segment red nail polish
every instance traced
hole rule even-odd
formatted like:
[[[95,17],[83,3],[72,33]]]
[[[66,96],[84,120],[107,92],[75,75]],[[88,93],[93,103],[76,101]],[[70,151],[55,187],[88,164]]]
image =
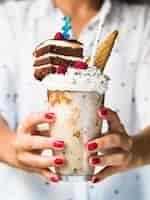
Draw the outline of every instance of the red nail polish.
[[[107,116],[108,114],[108,110],[105,108],[101,108],[99,111],[102,116]]]
[[[51,177],[50,180],[51,182],[55,183],[59,182],[59,179],[56,177]]]
[[[94,165],[100,164],[100,159],[98,157],[94,157],[90,159],[91,164]]]
[[[56,115],[53,113],[45,113],[45,118],[49,120],[55,119]]]
[[[96,179],[92,180],[92,183],[94,184],[100,181],[99,180],[98,178],[94,178]]]
[[[89,143],[87,146],[88,150],[91,151],[95,151],[93,150],[97,149],[98,146],[97,143]]]
[[[64,164],[64,160],[61,158],[55,158],[54,162],[56,165],[60,165]]]
[[[53,142],[53,146],[57,148],[63,148],[64,146],[64,141],[60,140],[57,140]]]

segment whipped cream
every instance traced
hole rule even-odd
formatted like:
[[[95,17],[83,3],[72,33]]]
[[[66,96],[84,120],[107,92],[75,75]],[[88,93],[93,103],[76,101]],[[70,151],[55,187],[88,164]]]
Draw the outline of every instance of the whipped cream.
[[[100,94],[104,94],[108,87],[108,85],[109,77],[101,73],[100,70],[95,67],[90,67],[86,70],[81,70],[69,67],[67,72],[65,73],[67,74],[50,74],[44,78],[42,82],[47,89],[54,91],[56,90],[65,91],[65,90],[70,91],[96,92]]]
[[[41,56],[36,60],[46,59],[50,58],[48,57],[60,58],[67,60],[78,61],[84,62],[85,59],[78,57],[70,56],[66,56],[53,53],[49,53],[43,56]]]
[[[37,48],[37,50],[38,50],[44,47],[52,45],[56,46],[65,47],[78,48],[82,48],[82,44],[78,43],[74,41],[62,40],[48,40],[40,44]]]

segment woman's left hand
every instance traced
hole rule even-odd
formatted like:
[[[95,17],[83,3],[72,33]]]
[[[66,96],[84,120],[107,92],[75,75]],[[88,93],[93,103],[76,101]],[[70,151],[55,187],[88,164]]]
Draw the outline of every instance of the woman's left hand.
[[[93,153],[96,152],[101,152],[104,154],[96,156],[91,156],[89,159],[89,164],[93,166],[105,166],[103,170],[99,172],[91,178],[92,183],[96,183],[114,174],[126,171],[132,167],[130,167],[133,163],[133,155],[132,151],[133,141],[132,137],[128,136],[128,135],[117,114],[113,111],[109,109],[103,108],[98,111],[99,117],[105,120],[107,120],[108,124],[108,132],[104,135],[99,138],[89,142],[87,146],[88,151]]]

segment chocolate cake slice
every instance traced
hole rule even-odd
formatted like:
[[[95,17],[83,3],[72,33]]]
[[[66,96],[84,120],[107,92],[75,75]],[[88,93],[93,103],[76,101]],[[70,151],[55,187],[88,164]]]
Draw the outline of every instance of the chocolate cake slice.
[[[74,65],[77,61],[81,61],[82,63],[83,59],[81,58],[70,56],[66,56],[55,54],[50,53],[48,54],[44,55],[46,56],[41,56],[34,61],[33,66],[37,67],[40,66],[48,64],[59,65],[65,65],[74,66]]]
[[[76,63],[83,63],[84,61],[83,52],[83,48],[82,43],[81,43],[76,40],[61,40],[51,39],[44,42],[37,46],[33,54],[35,58],[35,60],[33,64],[34,68],[34,75],[36,79],[41,81],[41,80],[49,74],[51,73],[57,73],[61,71],[62,69],[61,70],[57,70],[58,68],[63,66],[63,68],[66,67],[66,71],[65,68],[62,72],[62,73],[66,72],[68,67],[75,67],[76,65]],[[55,72],[54,71],[55,68]]]
[[[56,68],[50,65],[48,65],[42,68],[40,68],[40,67],[35,70],[34,72],[34,76],[37,80],[42,81],[44,77],[45,77],[49,74],[51,73],[55,73],[56,72]]]
[[[46,53],[52,53],[66,56],[70,56],[83,58],[83,52],[82,43],[79,42],[75,40],[58,40],[52,39],[44,42],[37,46],[37,47],[34,53],[34,56],[37,57],[44,55]]]

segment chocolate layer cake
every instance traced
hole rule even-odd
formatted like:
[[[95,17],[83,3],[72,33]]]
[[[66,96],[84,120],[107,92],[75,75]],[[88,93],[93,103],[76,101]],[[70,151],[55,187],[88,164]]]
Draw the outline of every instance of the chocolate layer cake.
[[[45,77],[49,74],[52,73],[56,73],[56,68],[51,65],[48,65],[42,68],[40,68],[40,67],[35,70],[34,72],[34,76],[37,80],[42,81],[44,77]]]
[[[37,57],[44,55],[46,53],[52,53],[67,56],[71,56],[83,58],[83,51],[82,44],[79,42],[75,40],[56,40],[52,39],[54,40],[48,40],[42,43],[38,46],[37,47],[34,53],[34,56]]]
[[[48,40],[44,42],[37,46],[34,52],[35,60],[33,64],[35,71],[34,75],[36,79],[41,80],[50,73],[55,73],[53,69],[57,69],[57,67],[62,66],[70,67],[74,67],[77,61],[78,62],[84,62],[83,55],[83,51],[82,44],[79,42],[75,40],[59,40],[51,39],[53,40]]]
[[[77,62],[75,61],[83,61],[80,59],[76,60],[72,59],[74,58],[66,59],[64,55],[63,57],[61,56],[56,55],[58,54],[53,55],[49,54],[46,58],[45,56],[42,60],[39,59],[35,61],[33,65],[37,67],[43,65],[49,64],[58,65],[75,66],[73,65]]]
[[[71,56],[83,58],[83,51],[82,44],[75,40],[47,40],[39,45],[36,49],[34,53],[34,54],[36,57],[44,55],[46,53],[52,53],[67,56]]]

